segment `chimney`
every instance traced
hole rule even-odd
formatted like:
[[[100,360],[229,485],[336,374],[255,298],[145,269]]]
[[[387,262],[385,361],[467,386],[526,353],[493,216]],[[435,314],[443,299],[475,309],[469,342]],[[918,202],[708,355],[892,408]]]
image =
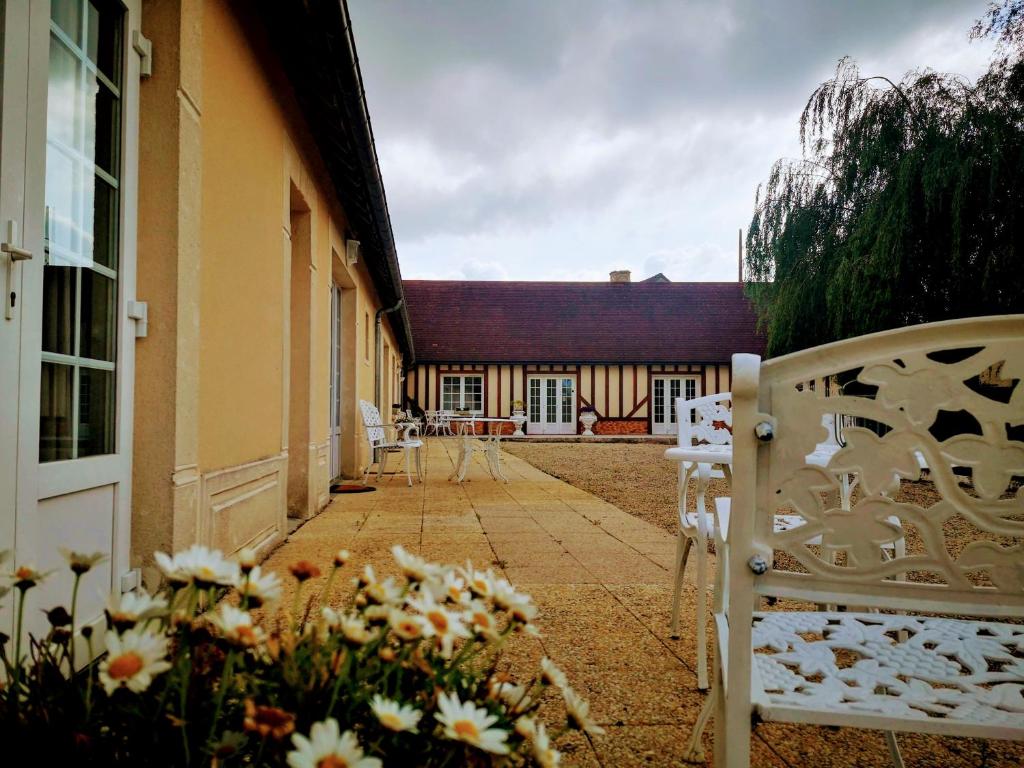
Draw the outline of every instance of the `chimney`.
[[[630,270],[618,270],[610,272],[610,283],[631,283],[631,274]]]

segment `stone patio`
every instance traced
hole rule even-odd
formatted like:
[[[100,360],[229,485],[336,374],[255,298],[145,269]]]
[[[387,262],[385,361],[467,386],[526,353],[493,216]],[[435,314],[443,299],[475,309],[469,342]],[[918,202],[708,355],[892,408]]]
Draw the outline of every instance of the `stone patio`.
[[[407,487],[404,475],[386,476],[374,493],[337,496],[323,513],[300,528],[270,557],[266,565],[286,576],[287,564],[303,558],[325,566],[340,547],[350,549],[356,568],[367,562],[386,574],[394,572],[389,548],[396,543],[433,560],[490,567],[533,596],[540,609],[541,639],[516,638],[504,660],[513,669],[533,669],[544,653],[565,669],[573,686],[590,700],[595,718],[608,730],[606,736],[561,743],[567,765],[587,766],[677,765],[704,697],[696,688],[692,585],[683,596],[684,637],[675,641],[668,636],[671,571],[675,542],[671,535],[506,453],[502,455],[509,484],[493,481],[478,457],[462,485],[447,481],[458,445],[453,439],[429,438],[424,455],[425,483]],[[890,766],[881,733],[761,723],[756,729],[752,747],[753,766]],[[903,735],[899,739],[907,766],[1006,767],[1024,764],[1021,744]],[[712,756],[710,736],[705,736],[706,754]]]

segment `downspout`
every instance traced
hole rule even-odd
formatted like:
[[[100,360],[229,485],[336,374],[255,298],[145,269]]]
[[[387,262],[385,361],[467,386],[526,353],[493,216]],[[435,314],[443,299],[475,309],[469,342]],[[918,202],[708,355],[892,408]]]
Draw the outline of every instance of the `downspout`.
[[[381,409],[382,362],[382,319],[383,315],[392,313],[400,309],[405,301],[403,297],[393,306],[387,309],[383,308],[377,310],[375,314],[375,361],[374,390],[375,404],[380,412]],[[386,419],[390,419],[390,411],[387,412]]]

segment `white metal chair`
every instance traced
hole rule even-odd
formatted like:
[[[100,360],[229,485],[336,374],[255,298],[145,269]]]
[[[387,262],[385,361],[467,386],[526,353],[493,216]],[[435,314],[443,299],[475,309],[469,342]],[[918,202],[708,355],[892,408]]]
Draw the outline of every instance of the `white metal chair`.
[[[732,767],[749,765],[752,713],[765,720],[887,730],[892,761],[902,764],[894,731],[1024,740],[1024,625],[997,621],[1003,617],[1024,618],[1024,496],[1012,485],[1024,472],[1024,444],[1013,430],[1024,423],[1024,315],[935,323],[866,336],[765,361],[751,355],[733,356],[734,476],[731,510],[719,509],[715,611],[717,647],[713,693],[715,764]],[[821,417],[830,411],[883,424],[883,429],[847,427],[844,446],[824,468],[806,460],[821,435]],[[941,502],[928,506],[892,500],[901,478],[917,478],[921,470],[916,453],[924,455]],[[839,372],[854,372],[871,394],[828,397],[796,389],[799,382]],[[863,606],[869,612],[755,611],[762,596],[778,596],[813,605]],[[919,531],[922,551],[882,559],[879,547],[903,536],[893,516]],[[853,474],[862,496],[850,510],[832,505],[841,472]],[[948,541],[944,523],[954,515],[976,535],[966,546]],[[796,512],[806,522],[796,530],[778,531],[773,520],[780,507]],[[695,757],[709,706],[696,725],[689,757]],[[952,467],[970,467],[971,487],[961,487]],[[962,412],[972,415],[953,428],[946,414]],[[928,580],[898,580],[907,573],[927,574]],[[809,534],[821,537],[821,547],[807,547]],[[842,564],[829,555],[844,553]]]
[[[438,412],[431,410],[429,411],[425,411],[425,417],[426,421],[423,434],[425,435],[430,434],[438,435],[439,431]]]
[[[411,422],[403,425],[383,424],[378,408],[368,401],[360,400],[360,408],[371,455],[364,474],[364,485],[368,480],[371,468],[374,463],[378,465],[377,480],[381,479],[385,471],[389,454],[400,451],[404,453],[405,469],[409,486],[412,486],[412,462],[415,458],[417,478],[422,481],[422,469],[420,451],[424,443],[418,436],[419,429],[417,425]],[[398,436],[398,429],[402,430],[402,437]],[[417,433],[416,438],[412,437],[413,432]],[[391,430],[391,438],[387,433]]]

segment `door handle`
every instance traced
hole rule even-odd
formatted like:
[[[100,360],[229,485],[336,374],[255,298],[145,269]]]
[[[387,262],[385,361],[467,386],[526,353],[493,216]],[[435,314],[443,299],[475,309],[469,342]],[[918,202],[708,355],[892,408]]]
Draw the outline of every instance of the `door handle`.
[[[8,219],[7,226],[7,240],[0,243],[0,252],[8,254],[8,259],[6,273],[6,285],[8,293],[4,301],[5,307],[5,319],[10,320],[13,316],[13,311],[17,298],[13,282],[13,271],[15,262],[29,260],[33,258],[32,252],[14,244],[18,240],[17,233],[17,221]]]

